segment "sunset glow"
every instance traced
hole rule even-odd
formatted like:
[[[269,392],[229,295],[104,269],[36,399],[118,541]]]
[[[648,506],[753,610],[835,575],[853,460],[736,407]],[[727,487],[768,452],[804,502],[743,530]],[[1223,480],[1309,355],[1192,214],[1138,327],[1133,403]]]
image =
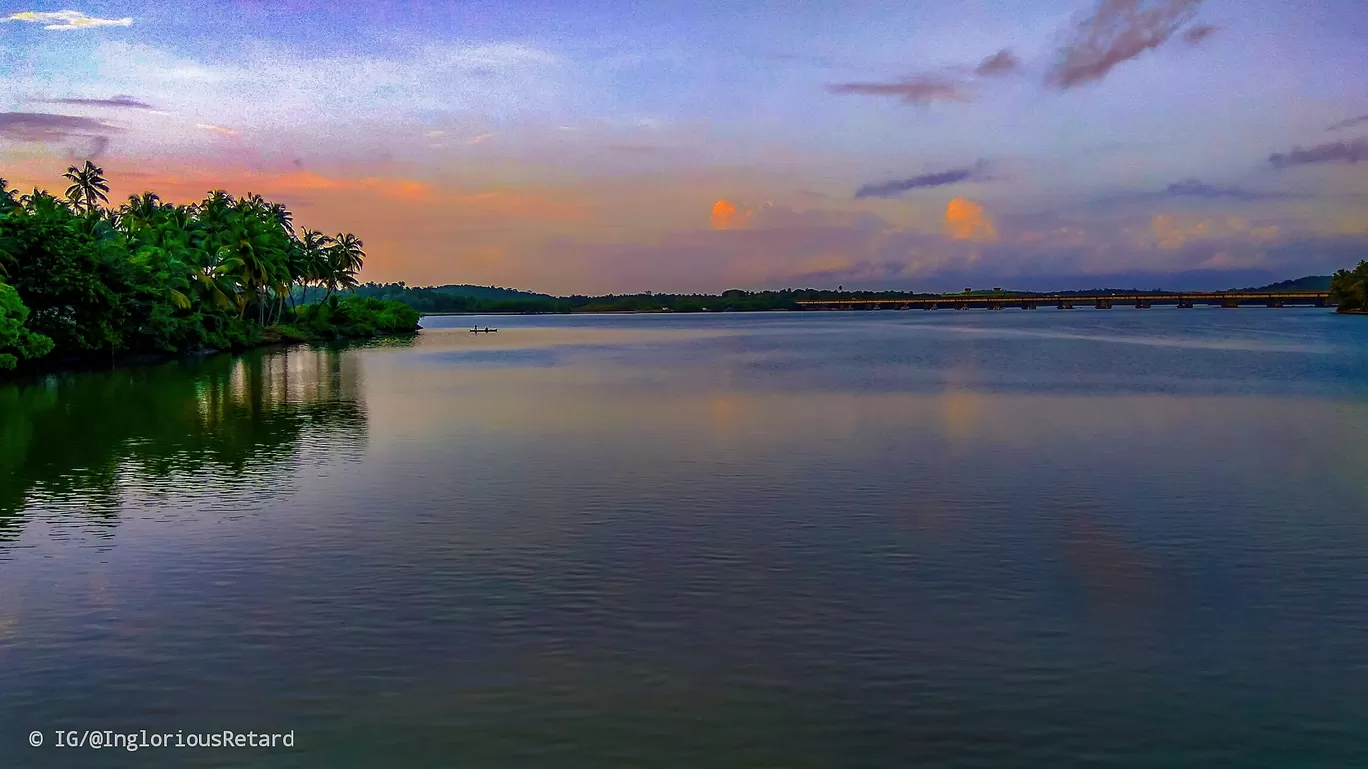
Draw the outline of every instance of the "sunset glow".
[[[271,195],[323,226],[355,228],[372,246],[366,280],[499,284],[560,293],[808,285],[951,289],[965,280],[1051,286],[1063,274],[1089,285],[1110,276],[1154,275],[1144,282],[1159,285],[1216,265],[1212,286],[1329,271],[1368,247],[1368,177],[1363,174],[1368,108],[1362,81],[1342,74],[1368,71],[1368,54],[1339,32],[1368,24],[1362,5],[1336,0],[1314,15],[1276,0],[1175,2],[1171,14],[1118,16],[1119,4],[1077,0],[978,9],[970,36],[954,12],[914,4],[881,11],[842,8],[838,35],[819,8],[728,13],[649,5],[632,14],[614,13],[611,34],[594,12],[529,6],[441,6],[441,12],[383,0],[362,10],[309,3],[223,3],[193,11],[138,1],[110,9],[16,7],[0,14],[0,173],[15,187],[57,189],[67,164],[91,156],[104,166],[119,197],[151,190],[187,201],[215,188]]]

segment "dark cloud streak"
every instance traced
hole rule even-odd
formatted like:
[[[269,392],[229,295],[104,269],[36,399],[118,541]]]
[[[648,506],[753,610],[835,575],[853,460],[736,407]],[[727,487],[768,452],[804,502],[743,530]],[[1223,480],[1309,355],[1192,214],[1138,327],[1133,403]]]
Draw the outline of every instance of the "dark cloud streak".
[[[1060,53],[1060,61],[1048,72],[1047,85],[1064,90],[1102,79],[1115,67],[1165,43],[1194,17],[1197,7],[1203,0],[1102,0],[1093,14],[1079,23]]]
[[[859,82],[832,84],[827,86],[828,92],[836,94],[857,94],[900,97],[908,103],[925,104],[937,101],[958,102],[968,102],[972,100],[961,85],[947,80],[926,76],[917,76],[894,82]]]
[[[1163,195],[1173,197],[1196,197],[1216,200],[1221,199],[1245,201],[1288,199],[1297,197],[1289,193],[1266,192],[1244,189],[1240,187],[1213,185],[1190,178],[1169,185]]]
[[[54,144],[66,144],[68,155],[74,159],[85,158],[94,159],[104,154],[111,140],[110,134],[121,132],[121,128],[87,117],[42,113],[5,112],[0,114],[0,140]]]
[[[1268,161],[1274,168],[1282,169],[1294,166],[1335,163],[1354,164],[1368,159],[1368,139],[1361,139],[1322,144],[1307,148],[1298,147],[1286,153],[1275,153],[1269,156]]]
[[[858,199],[874,197],[881,198],[894,197],[904,192],[916,189],[940,187],[968,181],[986,181],[991,178],[985,175],[986,164],[981,162],[973,166],[926,174],[904,179],[863,185],[855,194],[853,198]]]
[[[1200,44],[1217,32],[1220,28],[1207,24],[1199,24],[1188,29],[1184,32],[1183,37],[1184,41],[1192,45]]]
[[[109,108],[120,108],[144,110],[155,110],[155,106],[126,95],[117,95],[109,99],[87,98],[70,98],[43,100],[38,103]]]
[[[34,142],[47,142],[64,140],[77,136],[82,137],[101,136],[120,131],[118,127],[87,117],[42,113],[5,112],[0,114],[0,137],[19,141]]]
[[[1326,131],[1333,131],[1353,127],[1361,124],[1368,123],[1368,114],[1365,114],[1338,122],[1327,127]]]
[[[1008,49],[1004,49],[984,59],[975,70],[976,75],[987,77],[1006,75],[1018,69],[1021,63],[1019,59]]]

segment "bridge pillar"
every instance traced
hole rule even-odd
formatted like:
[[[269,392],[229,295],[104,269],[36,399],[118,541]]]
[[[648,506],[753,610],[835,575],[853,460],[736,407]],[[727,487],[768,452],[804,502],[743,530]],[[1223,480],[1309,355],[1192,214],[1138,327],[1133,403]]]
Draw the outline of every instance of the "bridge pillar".
[[[969,309],[969,304],[966,302],[956,302],[954,305],[954,309],[959,310],[965,310]]]
[[[1179,298],[1177,302],[1177,307],[1181,309],[1191,309],[1195,306],[1192,300],[1183,298]]]
[[[1221,305],[1224,308],[1239,308],[1239,299],[1223,299]]]
[[[1112,309],[1112,301],[1108,299],[1097,299],[1095,303],[1095,309]]]
[[[1284,306],[1284,302],[1281,300],[1275,299],[1271,299],[1267,301],[1266,306],[1270,308],[1280,308]]]
[[[1057,308],[1063,310],[1069,310],[1074,309],[1074,303],[1071,301],[1060,300],[1057,305]]]
[[[935,310],[939,309],[939,303],[933,302],[927,302],[923,307],[923,309],[928,311]]]
[[[1027,310],[1033,310],[1037,309],[1037,304],[1034,302],[1023,302],[1021,305],[1022,309]]]
[[[1152,307],[1152,302],[1148,301],[1141,300],[1137,300],[1135,306],[1138,309],[1147,309]]]

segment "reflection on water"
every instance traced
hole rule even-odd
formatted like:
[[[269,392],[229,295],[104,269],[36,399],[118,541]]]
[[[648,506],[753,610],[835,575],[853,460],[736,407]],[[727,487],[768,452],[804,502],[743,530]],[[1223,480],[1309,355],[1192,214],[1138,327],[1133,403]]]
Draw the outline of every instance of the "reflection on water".
[[[499,334],[469,335],[470,319],[431,318],[414,344],[283,352],[64,378],[2,390],[8,540],[0,544],[0,767],[510,767],[1211,767],[1368,766],[1363,703],[1368,700],[1368,355],[1368,322],[1313,311],[1154,311],[1139,312],[911,313],[499,318]],[[288,753],[140,752],[133,758],[24,748],[29,729],[46,728],[296,729],[301,747]],[[100,526],[117,519],[92,548],[66,529]]]
[[[0,474],[7,479],[0,491],[0,541],[16,538],[29,518],[50,513],[57,519],[80,513],[90,534],[115,524],[130,488],[142,496],[213,494],[265,496],[276,492],[300,463],[358,453],[365,441],[366,417],[355,364],[340,349],[300,348],[235,357],[225,356],[107,372],[54,375],[42,379],[0,385]]]

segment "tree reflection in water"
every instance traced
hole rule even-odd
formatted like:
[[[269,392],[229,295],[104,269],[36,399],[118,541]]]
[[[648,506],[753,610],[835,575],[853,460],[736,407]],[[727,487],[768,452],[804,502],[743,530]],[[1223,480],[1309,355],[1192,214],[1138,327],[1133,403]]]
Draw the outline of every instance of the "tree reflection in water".
[[[182,500],[210,490],[219,497],[268,499],[283,490],[298,467],[357,457],[365,450],[366,412],[357,384],[359,360],[337,348],[320,347],[270,351],[100,372],[55,375],[36,380],[0,384],[0,543],[17,538],[30,518],[46,515],[68,518],[75,513],[92,533],[107,532],[117,521],[123,496],[132,489],[147,497]]]

